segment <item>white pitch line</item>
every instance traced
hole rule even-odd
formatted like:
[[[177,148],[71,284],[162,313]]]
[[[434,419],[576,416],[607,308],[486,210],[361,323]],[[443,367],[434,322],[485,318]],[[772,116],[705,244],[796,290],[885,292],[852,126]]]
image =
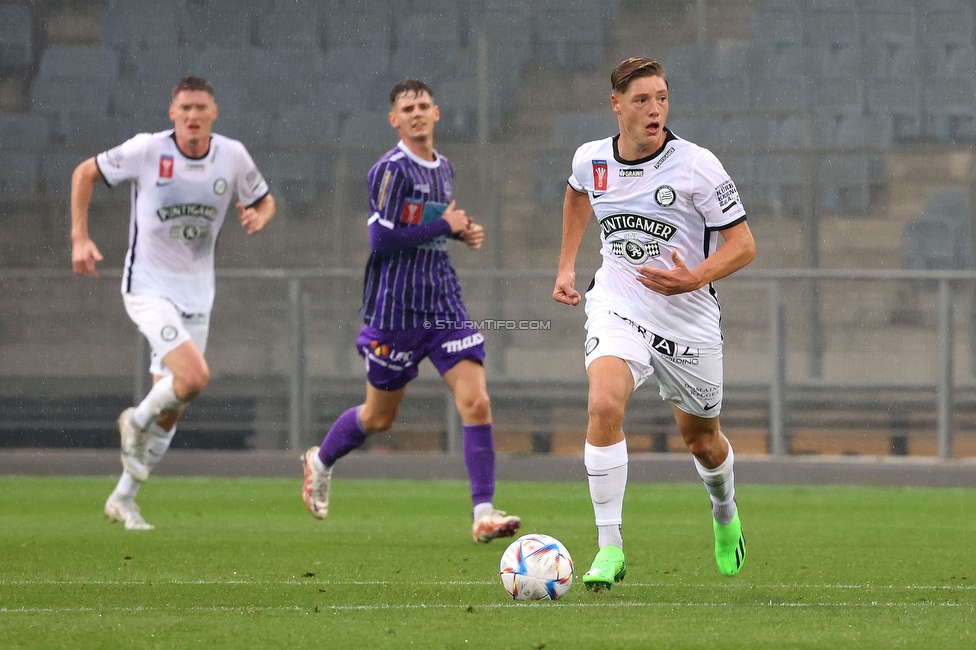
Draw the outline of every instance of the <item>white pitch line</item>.
[[[97,613],[196,612],[252,613],[270,611],[292,611],[309,613],[331,611],[443,610],[490,609],[532,607],[547,607],[588,609],[593,608],[676,608],[749,607],[798,608],[824,607],[837,608],[851,607],[858,608],[922,608],[967,607],[957,603],[921,602],[902,603],[898,602],[846,603],[805,603],[769,601],[765,603],[746,604],[723,602],[704,603],[686,602],[673,602],[653,603],[631,602],[581,603],[512,602],[472,605],[446,604],[414,604],[392,605],[387,604],[369,605],[338,605],[314,607],[302,606],[288,606],[268,607],[246,606],[232,607],[224,606],[202,607],[113,607],[105,608],[83,607],[61,608],[0,608],[0,614]]]
[[[311,577],[305,579],[279,580],[190,580],[168,579],[123,580],[0,580],[0,586],[38,586],[45,585],[68,586],[136,586],[140,585],[211,586],[276,586],[380,586],[403,585],[434,586],[478,586],[495,585],[499,582],[493,580],[449,581],[415,581],[359,580],[346,581],[318,580]],[[614,586],[618,589],[636,588],[691,589],[713,589],[717,587],[746,587],[760,589],[790,589],[794,588],[849,591],[866,590],[924,590],[939,591],[943,590],[970,591],[976,589],[976,585],[926,585],[822,584],[789,583],[771,584],[680,584],[660,582],[624,582]]]

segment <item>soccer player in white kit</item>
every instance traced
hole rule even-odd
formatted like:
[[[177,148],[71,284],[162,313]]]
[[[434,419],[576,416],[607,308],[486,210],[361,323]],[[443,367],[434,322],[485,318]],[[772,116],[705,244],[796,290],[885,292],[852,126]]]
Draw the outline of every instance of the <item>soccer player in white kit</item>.
[[[591,567],[582,579],[588,590],[603,591],[624,578],[626,569],[621,530],[623,501],[627,478],[628,454],[622,423],[631,393],[652,375],[657,379],[661,397],[671,402],[677,424],[711,499],[716,561],[723,575],[736,575],[743,565],[746,549],[734,496],[733,451],[719,424],[723,392],[722,339],[719,304],[712,283],[746,266],[755,257],[755,243],[734,183],[711,151],[677,137],[664,127],[668,116],[668,85],[662,65],[645,57],[624,60],[611,74],[611,105],[618,118],[619,136],[580,145],[575,155],[563,206],[562,245],[553,298],[571,306],[582,298],[575,288],[575,261],[591,212],[601,227],[603,262],[586,294],[585,363],[589,379],[588,420],[584,458],[600,547]]]
[[[96,263],[104,259],[88,234],[88,210],[94,184],[102,179],[110,188],[125,180],[131,183],[131,208],[128,243],[122,280],[122,293],[126,311],[150,344],[153,387],[138,406],[124,410],[118,421],[121,438],[123,474],[104,507],[110,521],[121,521],[128,530],[151,530],[134,501],[140,486],[168,449],[178,420],[187,404],[198,396],[211,376],[204,356],[215,289],[214,246],[232,197],[236,194],[238,219],[248,235],[262,230],[275,216],[275,202],[265,181],[242,143],[212,132],[212,125],[218,114],[212,87],[202,78],[186,77],[174,88],[169,114],[175,128],[154,134],[141,133],[117,147],[82,162],[73,172],[71,194],[73,268],[77,274],[97,277]]]

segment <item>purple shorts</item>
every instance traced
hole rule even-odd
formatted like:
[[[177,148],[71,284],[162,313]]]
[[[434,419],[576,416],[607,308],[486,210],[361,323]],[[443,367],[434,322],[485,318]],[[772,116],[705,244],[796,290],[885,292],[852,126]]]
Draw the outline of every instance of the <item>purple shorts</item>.
[[[468,359],[482,364],[485,356],[484,336],[471,327],[463,327],[464,323],[451,323],[452,327],[426,329],[384,330],[368,326],[363,327],[356,341],[357,349],[366,362],[367,379],[371,385],[381,390],[394,391],[403,387],[418,376],[418,364],[427,356],[441,376],[462,360]]]

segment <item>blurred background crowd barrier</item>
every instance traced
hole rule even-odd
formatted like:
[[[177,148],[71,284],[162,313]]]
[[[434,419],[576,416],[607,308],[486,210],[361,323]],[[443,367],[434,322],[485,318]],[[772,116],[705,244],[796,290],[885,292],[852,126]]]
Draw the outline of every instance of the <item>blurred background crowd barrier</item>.
[[[116,282],[126,245],[128,188],[96,188],[91,210],[91,235],[107,258],[101,280],[71,277],[67,203],[71,171],[79,162],[139,132],[165,129],[171,87],[185,74],[203,75],[214,85],[221,113],[214,130],[245,142],[279,202],[279,216],[266,231],[249,239],[230,218],[218,244],[218,292],[208,353],[214,382],[188,412],[174,445],[228,448],[295,448],[320,439],[336,414],[363,397],[363,369],[354,348],[362,270],[367,254],[365,172],[396,139],[386,120],[388,90],[406,75],[427,79],[443,112],[436,144],[456,165],[458,203],[487,227],[483,250],[452,249],[474,320],[496,323],[485,332],[499,449],[514,452],[578,453],[586,426],[582,312],[556,305],[550,297],[559,247],[562,198],[577,144],[617,132],[609,101],[609,71],[627,55],[661,59],[669,73],[672,131],[715,151],[737,183],[760,248],[749,269],[718,284],[726,336],[726,400],[722,419],[738,450],[756,453],[976,456],[973,238],[976,38],[973,0],[624,0],[597,2],[578,0],[0,0],[0,446],[115,446],[114,417],[147,389],[145,346],[124,314]],[[373,449],[454,449],[458,443],[457,415],[428,367],[409,394],[395,432],[370,439]],[[650,388],[635,395],[627,427],[635,450],[680,450],[669,408]],[[581,250],[579,288],[599,264],[597,228],[592,227]]]

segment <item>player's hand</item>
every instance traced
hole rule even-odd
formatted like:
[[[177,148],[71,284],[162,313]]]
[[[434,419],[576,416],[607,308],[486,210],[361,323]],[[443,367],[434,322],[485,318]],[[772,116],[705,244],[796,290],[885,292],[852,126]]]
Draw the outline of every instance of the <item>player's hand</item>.
[[[482,245],[485,238],[485,231],[483,226],[472,221],[471,221],[466,229],[460,232],[460,239],[466,243],[472,250],[478,250]]]
[[[440,217],[448,222],[451,228],[452,234],[458,234],[464,231],[474,221],[466,215],[465,211],[456,209],[455,210],[456,200],[452,200]]]
[[[695,290],[702,287],[700,277],[688,268],[676,251],[672,251],[671,256],[675,266],[671,269],[663,269],[646,266],[641,266],[637,268],[638,275],[637,280],[645,287],[657,293],[668,296],[675,295]]]
[[[264,228],[267,222],[257,210],[253,208],[247,208],[241,202],[237,202],[236,207],[241,225],[249,235],[258,232]]]
[[[575,271],[566,271],[558,273],[555,286],[552,296],[558,302],[572,306],[576,306],[581,301],[581,295],[574,289],[575,281]]]
[[[74,273],[81,275],[88,275],[97,278],[96,263],[102,261],[103,257],[91,239],[85,239],[74,242],[72,248],[72,262]]]

